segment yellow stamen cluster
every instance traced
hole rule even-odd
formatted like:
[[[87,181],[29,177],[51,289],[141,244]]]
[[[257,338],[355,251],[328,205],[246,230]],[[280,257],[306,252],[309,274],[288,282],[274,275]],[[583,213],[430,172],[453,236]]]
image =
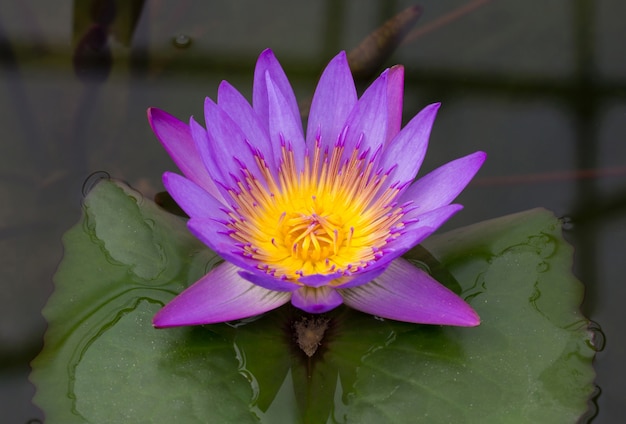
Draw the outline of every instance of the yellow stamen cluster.
[[[242,254],[258,261],[258,268],[277,277],[295,281],[304,276],[319,274],[325,275],[336,273],[347,275],[366,267],[380,256],[381,249],[403,224],[399,221],[403,214],[402,208],[396,206],[394,200],[400,190],[394,186],[381,189],[389,173],[375,172],[373,162],[367,153],[360,152],[357,144],[348,158],[344,154],[344,146],[338,143],[333,149],[322,151],[319,141],[311,153],[305,156],[303,169],[298,173],[293,151],[285,144],[282,148],[282,159],[277,173],[273,174],[260,154],[256,155],[257,165],[264,181],[260,181],[248,170],[244,170],[246,180],[238,182],[238,187],[229,191],[235,203],[235,212],[231,214],[231,235],[243,248]]]

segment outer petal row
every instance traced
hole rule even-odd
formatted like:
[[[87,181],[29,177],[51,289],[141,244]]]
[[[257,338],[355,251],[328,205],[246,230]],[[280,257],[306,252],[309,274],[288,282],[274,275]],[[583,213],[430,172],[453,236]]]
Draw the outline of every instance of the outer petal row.
[[[427,324],[465,326],[477,326],[480,322],[478,315],[465,301],[421,270],[402,259],[396,259],[384,273],[368,284],[346,289],[333,289],[327,286],[317,288],[303,287],[292,293],[266,289],[250,282],[240,276],[239,268],[227,262],[220,265],[174,299],[158,312],[153,321],[157,328],[190,325],[209,324],[246,318],[275,309],[291,300],[294,306],[311,313],[322,313],[333,309],[343,303],[355,309],[385,318],[408,322]]]
[[[450,204],[417,216],[413,218],[409,221],[405,221],[405,226],[401,231],[401,235],[385,245],[385,248],[389,250],[378,262],[385,263],[398,257],[405,253],[410,249],[420,243],[433,233],[451,217],[463,208],[462,205],[454,204]],[[407,218],[406,214],[403,219]]]
[[[424,272],[403,259],[396,259],[380,277],[370,283],[349,289],[340,290],[345,304],[355,309],[385,318],[408,322],[430,324],[465,326],[477,326],[481,321],[476,313],[465,301]]]
[[[189,217],[204,218],[209,218],[224,215],[222,211],[225,207],[219,200],[192,181],[172,172],[167,172],[163,174],[163,182],[166,189],[176,202],[185,212]]]
[[[418,180],[408,187],[404,193],[400,196],[399,203],[411,201],[414,207],[411,215],[421,214],[448,204],[454,200],[463,190],[479,170],[486,158],[486,154],[480,151],[452,161],[436,169]]]
[[[148,111],[148,119],[153,131],[172,159],[185,176],[217,198],[221,200],[221,196],[212,178],[205,167],[190,131],[188,125],[182,122],[168,113],[156,108],[150,108]]]
[[[208,324],[241,319],[260,314],[276,308],[288,302],[291,297],[291,293],[268,290],[252,283],[239,276],[238,269],[235,265],[225,262],[214,269],[175,298],[157,313],[153,320],[154,326],[160,328],[178,326]]]
[[[208,246],[226,260],[245,270],[249,270],[258,273],[257,262],[254,260],[242,255],[241,248],[236,245],[236,241],[229,235],[229,230],[221,221],[219,217],[213,218],[191,218],[187,224],[190,231],[201,241]]]

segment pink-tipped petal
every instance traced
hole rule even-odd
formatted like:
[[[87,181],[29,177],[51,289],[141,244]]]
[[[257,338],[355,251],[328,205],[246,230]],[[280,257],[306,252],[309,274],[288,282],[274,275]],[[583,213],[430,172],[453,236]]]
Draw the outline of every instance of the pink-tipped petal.
[[[346,123],[347,118],[357,102],[357,95],[356,90],[345,52],[341,52],[331,60],[323,72],[315,91],[311,105],[308,122],[306,139],[308,148],[311,152],[319,135],[322,145],[333,147]]]
[[[253,98],[253,108],[269,131],[269,124],[271,113],[269,106],[268,89],[266,81],[266,74],[268,74],[279,92],[285,100],[285,109],[290,111],[288,115],[297,117],[301,116],[300,115],[296,98],[290,83],[283,69],[271,49],[266,49],[260,55],[257,61],[254,73]]]
[[[385,140],[387,145],[400,131],[402,122],[403,97],[404,89],[404,67],[400,65],[397,65],[390,68],[387,80],[387,96],[388,118],[387,134]]]
[[[167,172],[163,176],[163,183],[167,190],[176,202],[185,212],[188,216],[193,217],[204,218],[227,217],[223,211],[226,207],[213,196],[195,183],[175,173]]]
[[[385,272],[371,283],[348,289],[340,290],[345,304],[360,311],[390,319],[414,323],[460,326],[469,327],[479,325],[481,320],[477,314],[465,301],[424,272],[403,259],[399,258],[392,262]]]
[[[480,151],[474,153],[450,162],[436,169],[418,180],[406,189],[401,197],[400,202],[411,201],[416,208],[413,213],[421,213],[438,208],[451,202],[458,196],[476,174],[486,159],[486,154]]]
[[[223,263],[214,269],[194,284],[180,294],[157,313],[153,320],[154,326],[158,328],[191,325],[209,324],[235,320],[246,318],[272,310],[288,302],[291,297],[290,293],[267,290],[250,282],[239,276],[237,267],[229,263]]]
[[[305,286],[292,293],[291,303],[296,307],[310,313],[323,313],[331,310],[342,304],[343,302],[342,296],[335,290],[327,286],[315,288]]]
[[[422,163],[425,156],[432,127],[440,104],[436,103],[428,106],[421,110],[400,132],[386,147],[384,151],[379,165],[383,170],[387,170],[395,166],[388,183],[397,182],[404,183],[412,181],[415,177]]]
[[[166,112],[155,108],[150,108],[147,113],[149,122],[153,131],[172,159],[184,175],[217,198],[221,200],[221,195],[205,166],[200,156],[195,143],[191,135],[189,126]]]

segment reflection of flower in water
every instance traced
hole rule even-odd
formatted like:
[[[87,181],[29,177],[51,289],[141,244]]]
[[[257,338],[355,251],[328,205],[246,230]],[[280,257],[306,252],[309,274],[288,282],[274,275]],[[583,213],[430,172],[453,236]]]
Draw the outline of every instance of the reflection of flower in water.
[[[480,151],[449,163],[412,183],[425,155],[425,151],[438,104],[427,106],[401,130],[403,68],[398,66],[385,71],[358,99],[344,52],[336,56],[325,69],[313,98],[306,136],[303,132],[295,95],[282,69],[270,50],[263,51],[256,65],[252,107],[228,82],[220,84],[217,104],[208,98],[205,103],[206,130],[192,118],[188,126],[163,111],[151,109],[148,116],[154,131],[186,177],[171,173],[164,174],[165,187],[190,217],[189,230],[226,260],[162,309],[153,320],[157,327],[211,323],[244,318],[271,310],[291,300],[294,306],[311,313],[326,312],[343,303],[356,309],[383,317],[410,322],[470,326],[479,324],[479,317],[463,300],[399,256],[426,238],[462,206],[450,203],[468,183],[486,158]]]

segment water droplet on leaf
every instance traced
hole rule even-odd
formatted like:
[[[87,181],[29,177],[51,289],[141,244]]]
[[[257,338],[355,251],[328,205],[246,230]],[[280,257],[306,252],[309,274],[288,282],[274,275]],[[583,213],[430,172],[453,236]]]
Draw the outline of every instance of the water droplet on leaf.
[[[548,263],[543,261],[538,264],[536,269],[538,273],[543,273],[548,271],[549,269],[550,268]]]
[[[601,327],[598,323],[594,321],[590,321],[588,328],[590,333],[590,337],[588,341],[588,345],[595,351],[598,352],[602,351],[605,347],[606,341],[606,337]]]
[[[84,182],[81,191],[85,198],[89,192],[102,180],[111,180],[110,174],[104,171],[96,171],[88,176]]]
[[[172,41],[175,47],[182,49],[187,48],[191,45],[192,41],[191,37],[181,33],[179,33],[175,37],[174,36]]]
[[[570,231],[574,229],[574,224],[573,219],[569,216],[564,216],[560,218],[562,229],[564,231]]]

